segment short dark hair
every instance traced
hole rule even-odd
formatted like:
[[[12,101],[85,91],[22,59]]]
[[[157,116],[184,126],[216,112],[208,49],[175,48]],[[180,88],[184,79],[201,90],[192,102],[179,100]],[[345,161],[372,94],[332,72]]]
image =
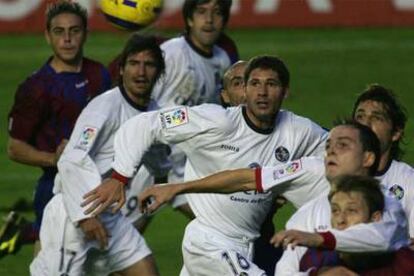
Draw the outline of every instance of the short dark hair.
[[[188,19],[192,19],[193,18],[193,14],[197,6],[214,1],[212,0],[185,0],[182,10],[183,18],[184,19],[186,32],[188,33],[190,28],[188,25]],[[232,0],[218,0],[217,3],[219,5],[220,11],[223,17],[223,26],[226,26],[230,16],[230,11],[232,3]]]
[[[49,32],[51,25],[51,23],[52,19],[57,16],[64,13],[70,13],[79,16],[82,22],[83,27],[86,31],[88,22],[87,23],[88,17],[87,10],[84,8],[78,3],[65,0],[61,0],[53,3],[51,3],[47,6],[46,15],[46,27]]]
[[[289,87],[290,78],[290,74],[288,69],[284,62],[278,57],[272,56],[262,55],[264,56],[257,56],[250,59],[246,67],[244,75],[244,80],[246,85],[252,71],[258,68],[263,69],[270,69],[276,72],[281,83],[283,88]]]
[[[371,216],[374,212],[378,211],[383,212],[385,203],[384,202],[384,197],[380,184],[378,180],[372,177],[367,176],[349,175],[345,175],[334,178],[332,181],[332,185],[333,189],[330,193],[328,197],[330,202],[333,196],[338,192],[350,193],[351,192],[357,192],[361,193],[369,209],[369,215]]]
[[[346,126],[351,127],[358,130],[359,134],[359,139],[362,145],[363,152],[370,152],[374,153],[375,158],[374,162],[369,169],[369,175],[374,176],[378,169],[380,161],[381,155],[381,151],[379,139],[372,129],[352,119],[337,119],[334,123],[334,127],[341,126]]]
[[[388,116],[392,123],[393,131],[401,130],[403,134],[407,120],[407,113],[405,108],[399,102],[396,96],[391,89],[386,88],[378,84],[370,84],[358,97],[354,105],[353,109],[352,116],[355,117],[356,110],[361,103],[369,100],[381,103],[386,111]],[[391,149],[391,158],[394,159],[399,160],[402,156],[404,152],[399,146],[399,142],[403,140],[403,136],[398,140],[393,142]]]
[[[155,36],[144,36],[138,33],[133,33],[128,40],[120,56],[119,63],[120,68],[124,68],[127,60],[130,55],[141,52],[146,50],[151,51],[154,58],[157,69],[157,73],[156,80],[158,80],[160,76],[164,73],[165,69],[165,63],[163,53]]]

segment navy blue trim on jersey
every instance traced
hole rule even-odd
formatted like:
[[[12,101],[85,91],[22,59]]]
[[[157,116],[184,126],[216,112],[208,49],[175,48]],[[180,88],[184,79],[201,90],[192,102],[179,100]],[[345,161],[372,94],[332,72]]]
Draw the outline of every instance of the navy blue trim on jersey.
[[[144,107],[139,105],[132,101],[130,97],[127,94],[122,84],[120,84],[119,87],[120,90],[122,95],[127,102],[134,108],[143,112],[147,111],[147,107]]]
[[[212,58],[213,56],[213,51],[212,49],[210,54],[209,54],[202,51],[198,48],[197,47],[191,40],[189,36],[189,35],[185,34],[184,37],[186,41],[193,50],[200,55],[206,58]]]
[[[248,126],[254,131],[258,133],[267,135],[272,133],[274,128],[274,127],[266,129],[263,129],[259,128],[256,126],[254,124],[249,118],[247,114],[246,107],[247,106],[242,106],[242,114]]]
[[[383,170],[379,171],[378,171],[375,173],[375,177],[383,176],[389,169],[392,163],[393,159],[390,159],[386,165]]]

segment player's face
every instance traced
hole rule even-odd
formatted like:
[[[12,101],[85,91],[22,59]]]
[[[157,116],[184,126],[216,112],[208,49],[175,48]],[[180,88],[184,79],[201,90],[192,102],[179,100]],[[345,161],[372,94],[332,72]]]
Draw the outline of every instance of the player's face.
[[[354,119],[360,123],[370,127],[379,139],[381,146],[381,153],[384,153],[390,150],[393,142],[398,141],[401,137],[401,130],[394,131],[392,122],[383,104],[377,101],[367,100],[368,101],[361,102],[356,109]]]
[[[280,109],[282,103],[287,89],[283,88],[278,76],[278,73],[270,69],[257,68],[251,71],[249,78],[245,86],[245,90],[247,109],[247,114],[250,120],[259,128],[268,128],[273,126],[275,117]]]
[[[223,17],[220,10],[216,0],[214,0],[207,3],[199,5],[195,8],[192,18],[187,19],[188,21],[188,25],[190,28],[189,32],[190,38],[196,47],[205,52],[210,53],[213,46],[216,42],[223,28]]]
[[[126,92],[131,99],[138,105],[146,107],[150,100],[152,89],[156,79],[157,71],[156,62],[151,51],[146,50],[140,52],[129,55],[123,68],[121,68],[120,73],[122,77],[122,82]]]
[[[358,192],[352,192],[347,193],[343,192],[337,192],[333,195],[330,203],[331,207],[331,221],[332,227],[336,229],[343,230],[353,225],[360,223],[364,223],[369,222],[370,218],[369,213],[369,208],[366,202],[363,197],[362,193]]]
[[[227,83],[226,88],[222,90],[223,97],[230,106],[236,106],[245,102],[245,97],[244,76],[244,72],[247,64],[240,64],[231,69],[231,70],[227,76],[224,76],[228,79],[226,81]]]
[[[51,20],[50,29],[48,32],[46,29],[45,35],[48,42],[51,46],[53,50],[54,54],[54,58],[61,62],[68,64],[75,64],[81,60],[82,56],[82,51],[83,45],[86,40],[86,31],[82,25],[82,21],[80,17],[74,14],[70,13],[63,13],[56,16]]]
[[[337,126],[331,130],[326,144],[325,161],[325,171],[327,179],[331,180],[335,177],[346,174],[351,175],[368,175],[369,167],[373,164],[372,152],[364,152],[359,136],[359,130],[349,126]]]

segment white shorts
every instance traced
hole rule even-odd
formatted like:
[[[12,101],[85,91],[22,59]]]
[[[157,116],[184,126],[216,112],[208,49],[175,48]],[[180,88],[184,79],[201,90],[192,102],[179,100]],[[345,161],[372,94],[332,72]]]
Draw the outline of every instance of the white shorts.
[[[251,276],[256,275],[266,275],[265,272],[255,265],[252,261],[253,246],[252,242],[233,239],[224,235],[216,230],[201,224],[195,219],[186,228],[182,247],[184,263],[184,266],[180,274],[181,276],[188,275],[232,275],[247,275]]]
[[[119,213],[112,216],[110,222],[104,224],[110,236],[106,250],[100,250],[97,241],[87,241],[81,229],[71,222],[67,215],[61,194],[56,194],[45,208],[40,233],[41,250],[30,266],[30,271],[31,275],[86,275],[87,265],[89,269],[87,275],[104,275],[108,273],[125,269],[136,263],[152,253],[142,237],[131,224],[127,222],[126,218]],[[97,268],[105,268],[105,272],[99,271],[94,271],[95,266]],[[96,262],[100,262],[98,266],[92,265]]]

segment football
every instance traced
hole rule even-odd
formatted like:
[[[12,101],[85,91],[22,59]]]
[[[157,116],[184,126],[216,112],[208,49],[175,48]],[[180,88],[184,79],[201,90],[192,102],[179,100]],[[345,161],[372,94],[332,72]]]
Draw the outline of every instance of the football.
[[[163,4],[163,0],[101,0],[101,9],[107,20],[114,25],[122,29],[131,30],[138,30],[146,27],[155,21],[159,16],[162,10]]]

